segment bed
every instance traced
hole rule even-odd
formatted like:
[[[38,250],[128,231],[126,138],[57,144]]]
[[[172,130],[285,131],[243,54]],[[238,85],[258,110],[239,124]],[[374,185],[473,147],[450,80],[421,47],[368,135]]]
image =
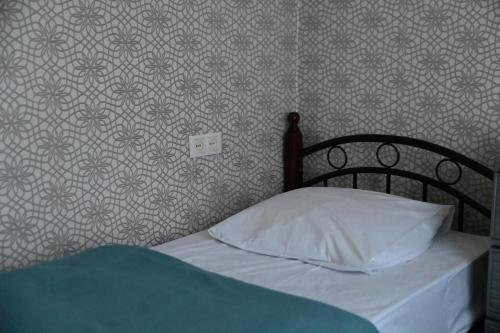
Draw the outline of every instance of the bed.
[[[155,247],[156,251],[171,255],[201,268],[243,281],[282,292],[315,300],[347,310],[371,321],[381,333],[467,332],[484,314],[486,283],[487,259],[484,255],[489,245],[488,239],[484,237],[453,232],[436,241],[427,252],[415,260],[392,269],[372,275],[338,272],[287,259],[259,255],[236,249],[215,240],[205,231]]]
[[[183,332],[280,332],[385,333],[442,332],[459,333],[475,330],[484,318],[489,237],[464,233],[464,211],[467,206],[489,218],[491,209],[452,186],[460,181],[463,165],[491,182],[494,174],[492,170],[456,152],[428,142],[409,138],[383,135],[360,135],[336,138],[303,148],[298,113],[291,113],[288,118],[289,124],[284,143],[284,191],[319,185],[328,187],[330,179],[348,175],[352,178],[352,188],[358,187],[358,174],[383,174],[385,178],[385,192],[390,193],[393,176],[408,178],[422,183],[422,201],[428,201],[429,188],[436,187],[457,199],[456,230],[445,233],[437,233],[428,249],[417,257],[375,274],[341,271],[296,260],[246,251],[215,239],[205,231],[153,247],[152,251],[135,247],[111,246],[94,249],[72,257],[14,272],[0,274],[0,332],[61,332],[70,329],[74,332],[142,332],[172,331]],[[437,166],[435,178],[396,168],[400,159],[398,145],[411,146],[443,155]],[[342,145],[355,142],[379,143],[376,154],[380,166],[347,167],[347,155]],[[332,170],[307,180],[303,179],[303,161],[306,156],[325,151]],[[459,169],[458,177],[450,181],[439,173],[442,163],[451,163]],[[388,164],[379,157],[380,148],[388,146],[396,152],[396,162]],[[344,155],[344,162],[336,163],[329,158],[334,149]]]

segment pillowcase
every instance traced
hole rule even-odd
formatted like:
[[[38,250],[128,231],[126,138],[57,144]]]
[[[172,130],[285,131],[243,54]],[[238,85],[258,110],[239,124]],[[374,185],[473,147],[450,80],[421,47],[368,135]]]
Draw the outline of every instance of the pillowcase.
[[[455,207],[422,202],[383,193],[362,190],[330,187],[310,187],[284,193],[259,203],[225,220],[209,229],[209,234],[220,241],[245,250],[261,254],[295,259],[329,268],[346,271],[359,271],[369,273],[408,261],[423,253],[430,245],[436,233],[449,231]]]

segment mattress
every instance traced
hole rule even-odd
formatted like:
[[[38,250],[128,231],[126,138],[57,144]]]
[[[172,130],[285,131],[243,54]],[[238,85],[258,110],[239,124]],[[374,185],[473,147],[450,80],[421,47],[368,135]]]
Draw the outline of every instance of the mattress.
[[[432,245],[424,254],[409,262],[370,275],[363,273],[347,273],[324,268],[294,260],[255,254],[231,247],[212,238],[205,230],[152,248],[212,272],[278,291],[319,301],[354,313],[369,320],[379,329],[380,333],[446,333],[458,333],[467,332],[471,327],[484,313],[487,267],[486,253],[489,246],[489,238],[452,231],[435,239]]]

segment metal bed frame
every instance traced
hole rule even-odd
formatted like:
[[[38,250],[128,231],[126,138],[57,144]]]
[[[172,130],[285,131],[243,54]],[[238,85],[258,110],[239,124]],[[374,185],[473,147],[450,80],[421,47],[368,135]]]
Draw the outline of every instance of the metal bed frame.
[[[352,175],[352,188],[358,188],[358,174],[385,174],[385,193],[391,193],[392,176],[397,176],[417,181],[422,184],[421,201],[428,201],[428,190],[430,186],[441,190],[449,194],[458,200],[458,217],[456,229],[464,232],[464,208],[466,204],[490,220],[490,230],[493,246],[500,246],[500,172],[500,163],[495,167],[495,171],[457,152],[442,146],[422,140],[408,137],[389,135],[365,134],[345,136],[335,138],[317,143],[305,148],[303,146],[302,134],[299,127],[300,115],[294,111],[288,115],[288,127],[284,139],[284,190],[287,191],[299,188],[321,184],[328,187],[330,179],[347,175]],[[434,170],[435,178],[409,171],[396,168],[400,161],[399,145],[419,148],[443,156],[435,166]],[[462,167],[466,167],[492,182],[493,193],[491,210],[466,194],[452,187],[462,181]],[[375,153],[379,166],[346,167],[348,162],[348,156],[342,145],[350,143],[379,143]],[[326,150],[326,160],[333,170],[308,180],[304,181],[303,176],[303,159],[311,154]],[[497,298],[500,298],[498,291],[492,288],[493,271],[496,269],[490,253],[487,304],[488,319],[491,309],[490,303]],[[445,163],[452,163],[458,172],[455,179],[446,181],[441,172],[441,166]],[[384,163],[380,156],[381,149],[387,146],[392,148],[395,154],[395,159],[393,163]],[[487,325],[486,331],[490,332],[493,326],[488,326],[489,320],[481,318],[468,333],[482,333]],[[332,154],[335,150],[339,151],[343,157],[342,163],[336,165],[332,160]]]
[[[390,135],[364,134],[339,137],[324,141],[305,148],[302,147],[302,135],[299,127],[300,115],[294,111],[288,115],[289,126],[285,135],[284,152],[284,187],[285,191],[291,190],[323,183],[323,186],[328,186],[328,180],[338,177],[348,175],[352,175],[352,188],[358,188],[358,174],[382,174],[386,176],[385,189],[386,193],[391,193],[392,176],[397,176],[418,181],[422,184],[422,201],[427,201],[429,186],[437,188],[449,194],[458,200],[458,218],[457,229],[462,232],[464,228],[464,208],[466,204],[490,220],[491,210],[466,194],[453,187],[462,179],[462,167],[466,167],[492,182],[494,174],[493,170],[459,153],[442,146],[422,140],[407,137]],[[396,168],[400,160],[400,153],[397,145],[415,147],[438,154],[443,157],[435,166],[435,178],[409,171]],[[346,167],[348,160],[348,156],[342,145],[350,143],[380,143],[375,153],[379,166]],[[326,158],[333,171],[321,175],[305,181],[303,179],[303,160],[306,156],[327,149]],[[456,167],[458,174],[456,178],[450,181],[446,181],[441,172],[442,163],[451,163]],[[386,146],[391,147],[396,157],[392,164],[384,163],[380,157],[380,150]],[[332,160],[331,155],[334,150],[340,151],[343,157],[342,163],[336,165]]]

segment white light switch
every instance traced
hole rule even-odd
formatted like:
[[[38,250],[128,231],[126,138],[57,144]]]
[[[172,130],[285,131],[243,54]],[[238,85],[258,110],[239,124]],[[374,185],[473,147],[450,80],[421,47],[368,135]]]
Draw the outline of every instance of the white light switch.
[[[221,133],[213,133],[215,134],[207,135],[206,138],[206,145],[205,149],[207,155],[210,154],[217,154],[221,153]]]
[[[189,141],[190,157],[192,158],[216,154],[220,154],[222,150],[221,137],[221,133],[219,132],[217,133],[212,133],[200,135],[193,136],[189,136]]]

